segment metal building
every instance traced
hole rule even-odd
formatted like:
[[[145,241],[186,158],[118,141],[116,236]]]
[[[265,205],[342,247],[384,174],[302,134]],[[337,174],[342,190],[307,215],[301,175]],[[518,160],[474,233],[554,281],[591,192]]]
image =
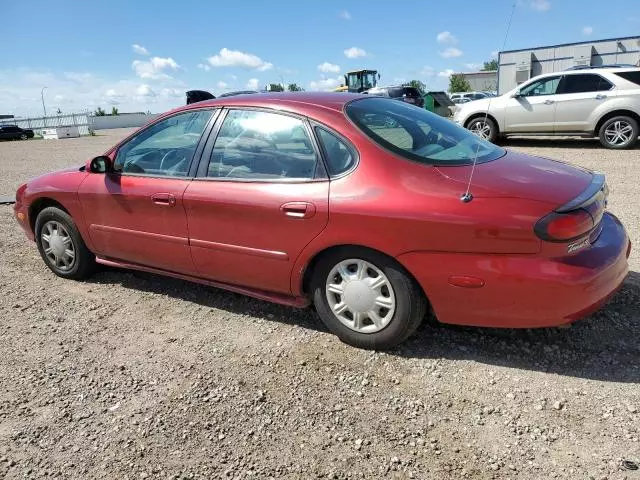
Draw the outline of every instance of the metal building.
[[[572,67],[589,66],[599,66],[615,64],[622,64],[640,66],[640,36],[629,37],[590,41],[500,52],[498,59],[499,64],[498,79],[498,94],[504,94],[518,85],[540,74],[562,71]]]
[[[470,85],[472,91],[497,91],[497,71],[480,71],[478,72],[463,72],[461,73]]]

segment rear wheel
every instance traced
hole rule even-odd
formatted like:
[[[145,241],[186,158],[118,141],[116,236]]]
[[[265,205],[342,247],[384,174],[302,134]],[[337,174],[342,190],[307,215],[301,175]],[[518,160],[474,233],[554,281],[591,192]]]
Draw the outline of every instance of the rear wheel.
[[[638,128],[638,124],[635,119],[625,116],[616,116],[605,121],[600,128],[599,133],[599,140],[604,147],[611,149],[625,149],[632,148],[635,144],[638,138],[639,133]]]
[[[95,269],[95,257],[86,246],[70,215],[57,207],[47,207],[38,214],[35,227],[35,236],[39,252],[46,265],[58,276],[71,279],[80,280],[90,275]]]
[[[415,332],[425,316],[427,302],[422,292],[415,282],[402,267],[393,260],[377,252],[355,247],[346,247],[329,254],[320,261],[315,270],[312,282],[312,288],[314,304],[320,317],[329,330],[346,343],[360,348],[373,349],[387,349],[397,346]]]
[[[495,142],[498,136],[498,129],[496,124],[492,119],[487,117],[481,116],[482,117],[477,117],[468,122],[466,128],[476,135],[482,138],[491,142]]]

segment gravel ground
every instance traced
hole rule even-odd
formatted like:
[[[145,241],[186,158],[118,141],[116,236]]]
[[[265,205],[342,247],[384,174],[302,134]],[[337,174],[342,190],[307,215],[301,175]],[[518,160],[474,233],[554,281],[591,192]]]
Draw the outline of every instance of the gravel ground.
[[[185,282],[106,269],[85,283],[67,282],[52,275],[19,229],[8,206],[0,206],[0,318],[0,477],[9,478],[290,478],[434,478],[548,478],[640,480],[640,470],[625,470],[623,460],[640,463],[640,243],[639,169],[640,150],[617,152],[601,150],[594,141],[511,139],[507,148],[553,157],[606,172],[611,190],[610,207],[624,221],[634,241],[630,277],[604,310],[566,330],[512,331],[425,325],[416,336],[399,349],[385,353],[363,351],[348,347],[326,332],[312,312],[281,307]],[[80,139],[0,143],[0,194],[11,194],[27,177],[80,162],[103,151],[128,132],[120,130]]]

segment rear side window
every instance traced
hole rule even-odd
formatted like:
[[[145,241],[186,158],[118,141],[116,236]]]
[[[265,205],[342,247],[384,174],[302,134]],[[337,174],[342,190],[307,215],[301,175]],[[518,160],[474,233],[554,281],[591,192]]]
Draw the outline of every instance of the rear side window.
[[[317,157],[303,121],[294,117],[277,113],[249,110],[234,109],[229,111],[215,141],[207,173],[208,177],[238,180],[282,181],[284,179],[298,179],[306,180],[313,179],[316,171]]]
[[[640,71],[628,71],[626,72],[615,72],[616,75],[626,80],[636,84],[640,86]]]
[[[323,128],[316,127],[316,131],[326,158],[329,170],[332,176],[337,176],[349,170],[355,163],[356,159],[353,151],[339,137]]]
[[[563,79],[558,93],[579,93],[603,91],[609,90],[613,87],[611,83],[599,75],[595,74],[576,74],[574,75],[566,75]]]
[[[419,97],[420,95],[419,91],[416,88],[412,87],[404,87],[404,95],[411,97]]]

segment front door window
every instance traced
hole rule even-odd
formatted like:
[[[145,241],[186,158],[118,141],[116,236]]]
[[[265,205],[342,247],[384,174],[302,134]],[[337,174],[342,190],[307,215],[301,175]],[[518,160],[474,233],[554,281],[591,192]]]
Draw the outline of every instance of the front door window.
[[[212,110],[196,110],[172,116],[157,123],[142,131],[120,147],[114,162],[114,170],[123,174],[183,177],[187,176],[188,172],[196,147],[213,112]]]

